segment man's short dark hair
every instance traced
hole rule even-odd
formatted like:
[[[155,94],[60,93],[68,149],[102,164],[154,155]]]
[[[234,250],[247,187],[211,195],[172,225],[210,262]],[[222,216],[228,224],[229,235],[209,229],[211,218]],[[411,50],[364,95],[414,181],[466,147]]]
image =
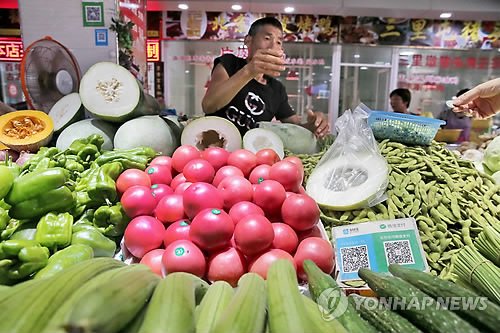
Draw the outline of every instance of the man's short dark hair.
[[[407,109],[410,105],[411,99],[411,94],[409,90],[405,88],[397,88],[390,93],[390,97],[392,97],[394,95],[400,96],[404,103],[407,103]]]
[[[265,17],[257,20],[253,22],[249,30],[248,35],[251,36],[255,36],[261,27],[265,25],[271,25],[281,30],[282,32],[282,25],[280,21],[273,17]]]

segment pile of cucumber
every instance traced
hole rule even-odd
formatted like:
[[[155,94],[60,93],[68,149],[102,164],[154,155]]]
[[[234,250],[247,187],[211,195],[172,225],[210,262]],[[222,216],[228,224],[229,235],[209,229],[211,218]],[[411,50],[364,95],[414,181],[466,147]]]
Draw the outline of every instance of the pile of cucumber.
[[[410,333],[429,332],[436,333],[453,332],[464,333],[497,332],[500,327],[500,307],[486,298],[459,286],[449,281],[442,280],[427,273],[399,265],[390,265],[389,270],[393,275],[379,273],[366,269],[360,269],[358,274],[381,299],[363,297],[355,294],[349,295],[346,310],[336,319],[352,333],[377,332]],[[331,276],[324,273],[310,260],[306,260],[303,265],[308,277],[310,293],[313,299],[320,305],[324,302],[324,292],[330,289],[338,290],[345,296]],[[387,307],[380,303],[390,300],[398,300],[400,304]],[[462,300],[454,304],[446,303],[447,299]],[[446,306],[438,306],[437,302],[441,304]],[[466,302],[467,298],[473,302]],[[470,306],[475,302],[476,306]]]

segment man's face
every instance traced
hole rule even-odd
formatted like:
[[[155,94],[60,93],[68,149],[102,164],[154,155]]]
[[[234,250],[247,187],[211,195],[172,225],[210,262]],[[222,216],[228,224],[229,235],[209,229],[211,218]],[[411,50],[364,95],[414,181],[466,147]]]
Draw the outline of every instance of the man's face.
[[[406,104],[401,97],[402,96],[394,95],[390,97],[390,104],[394,112],[402,113],[406,113],[407,108],[406,105]]]
[[[264,25],[259,28],[255,36],[247,36],[245,40],[245,44],[249,49],[249,59],[260,49],[271,49],[279,51],[283,51],[283,32],[278,28],[272,25]]]

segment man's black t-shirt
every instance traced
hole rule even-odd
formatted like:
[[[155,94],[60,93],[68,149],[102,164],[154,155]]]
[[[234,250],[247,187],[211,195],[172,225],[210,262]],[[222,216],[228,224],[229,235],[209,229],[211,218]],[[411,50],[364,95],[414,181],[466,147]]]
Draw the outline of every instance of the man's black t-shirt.
[[[273,78],[266,76],[267,84],[262,84],[253,79],[243,87],[229,103],[221,109],[215,112],[214,115],[227,119],[234,123],[243,136],[247,130],[257,127],[257,122],[262,121],[271,121],[275,116],[279,121],[295,114],[288,102],[288,98],[284,87],[280,82]],[[243,68],[246,64],[246,60],[235,56],[231,54],[227,54],[217,58],[214,61],[214,69],[220,62],[230,77]]]

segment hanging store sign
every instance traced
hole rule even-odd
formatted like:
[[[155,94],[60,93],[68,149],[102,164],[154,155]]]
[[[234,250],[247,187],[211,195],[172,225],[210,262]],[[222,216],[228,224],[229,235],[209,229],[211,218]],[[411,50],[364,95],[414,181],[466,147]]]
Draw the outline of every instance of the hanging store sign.
[[[500,69],[500,56],[496,56],[491,58],[487,57],[476,57],[442,56],[430,55],[412,54],[411,61],[405,57],[400,57],[400,65],[409,65],[419,67],[437,67],[442,68],[465,69],[481,69],[485,70],[490,69]]]
[[[23,44],[21,39],[15,38],[0,38],[0,61],[12,61],[14,62],[21,61],[23,56]]]
[[[147,62],[157,62],[161,60],[161,56],[160,51],[161,50],[160,45],[160,41],[158,40],[147,40]]]

